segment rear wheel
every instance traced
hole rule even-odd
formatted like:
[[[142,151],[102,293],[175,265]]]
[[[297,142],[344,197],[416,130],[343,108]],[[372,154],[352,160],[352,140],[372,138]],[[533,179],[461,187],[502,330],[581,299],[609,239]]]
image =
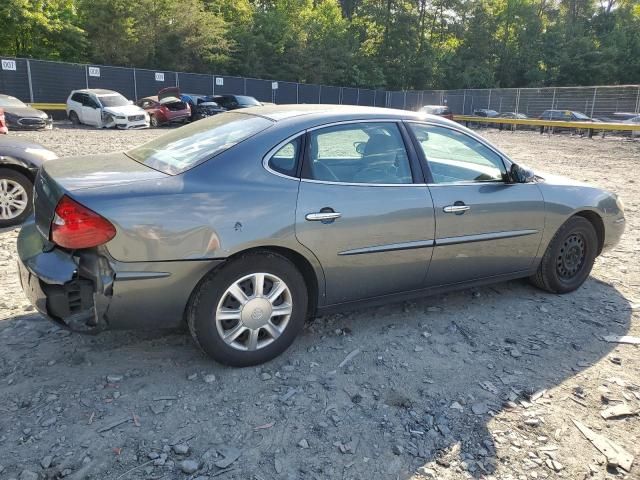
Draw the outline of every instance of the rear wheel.
[[[71,111],[69,114],[69,119],[73,125],[77,126],[80,125],[80,121],[78,116],[76,112],[75,111]]]
[[[586,218],[576,216],[569,219],[559,228],[549,245],[535,275],[531,277],[532,283],[542,289],[554,293],[567,293],[575,290],[581,286],[588,277],[590,273],[597,255],[598,245],[598,238],[594,227]]]
[[[293,263],[283,256],[270,252],[256,252],[241,256],[205,277],[194,293],[188,312],[188,324],[193,337],[204,352],[220,363],[241,367],[259,364],[272,359],[286,350],[304,326],[307,310],[308,296],[304,278]]]
[[[6,227],[16,225],[21,223],[31,214],[32,208],[32,199],[33,185],[29,178],[21,173],[14,170],[4,168],[0,168],[0,227]]]

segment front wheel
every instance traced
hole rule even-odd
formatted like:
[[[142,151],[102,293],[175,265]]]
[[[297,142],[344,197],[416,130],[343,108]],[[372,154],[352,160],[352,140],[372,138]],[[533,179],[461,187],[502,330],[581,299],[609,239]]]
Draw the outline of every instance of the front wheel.
[[[29,178],[21,173],[11,169],[0,168],[0,227],[7,227],[17,225],[21,223],[31,214],[32,208],[32,197],[33,185]]]
[[[75,111],[71,111],[69,114],[69,119],[74,126],[79,126],[80,124],[80,120],[76,112]]]
[[[271,252],[256,252],[240,256],[204,278],[194,293],[188,312],[188,324],[193,337],[202,350],[218,362],[228,365],[241,367],[259,364],[275,358],[289,347],[304,325],[307,310],[308,296],[304,278],[293,263],[285,257]]]
[[[554,293],[567,293],[575,290],[581,286],[588,277],[592,269],[598,250],[598,238],[594,226],[586,218],[575,216],[566,221],[558,230],[547,248],[535,275],[531,277],[532,283],[542,289]]]
[[[160,123],[155,115],[150,115],[150,125],[151,127],[156,128],[160,126]]]

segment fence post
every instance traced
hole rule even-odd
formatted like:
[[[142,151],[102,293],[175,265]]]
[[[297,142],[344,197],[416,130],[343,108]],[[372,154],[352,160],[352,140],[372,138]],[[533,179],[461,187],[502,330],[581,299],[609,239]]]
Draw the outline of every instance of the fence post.
[[[319,86],[318,100],[318,104],[321,104],[321,95],[322,85]]]
[[[408,91],[404,90],[404,96],[403,105],[403,109],[407,110],[406,109],[406,102],[407,92]]]
[[[85,80],[86,86],[85,88],[89,89],[88,74],[88,67],[89,66],[85,65]]]
[[[28,79],[29,89],[30,99],[30,103],[34,103],[34,98],[32,82],[32,78],[31,74],[30,63],[28,59],[26,61]]]
[[[247,84],[246,80],[248,79],[244,78],[243,79],[243,95],[246,95],[247,88],[246,87],[246,82]]]
[[[135,101],[137,102],[138,99],[137,86],[136,70],[137,69],[133,68],[133,73],[134,89],[134,93]]]
[[[517,89],[516,98],[515,111],[517,115],[519,112],[519,105],[521,89]]]
[[[462,115],[465,115],[466,96],[466,89],[464,89],[463,92],[463,102],[462,111]]]
[[[296,104],[299,104],[299,83],[296,83]]]
[[[488,109],[490,109],[491,99],[492,93],[492,89],[489,89],[488,103],[487,108]]]
[[[638,86],[637,98],[636,105],[635,113],[640,113],[640,86]]]
[[[556,108],[554,106],[556,95],[556,88],[553,89],[553,94],[551,106],[551,110],[552,109]]]
[[[593,96],[591,110],[590,117],[593,118],[595,102],[598,88],[596,87],[595,86]]]
[[[215,75],[212,75],[212,95],[215,95]]]

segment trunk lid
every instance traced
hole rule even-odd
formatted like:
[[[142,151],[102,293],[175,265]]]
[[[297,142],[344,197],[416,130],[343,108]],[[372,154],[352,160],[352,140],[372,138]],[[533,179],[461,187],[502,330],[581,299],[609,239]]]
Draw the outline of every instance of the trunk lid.
[[[170,176],[146,166],[130,158],[122,152],[66,158],[45,163],[37,176],[34,187],[34,205],[36,224],[38,229],[45,238],[49,238],[50,225],[60,198],[67,193],[73,198],[75,192],[97,188],[101,188],[151,180],[159,180]]]
[[[164,99],[165,98],[173,97],[179,99],[180,99],[180,89],[177,87],[166,87],[168,88],[161,89],[158,93],[158,100],[160,101]]]

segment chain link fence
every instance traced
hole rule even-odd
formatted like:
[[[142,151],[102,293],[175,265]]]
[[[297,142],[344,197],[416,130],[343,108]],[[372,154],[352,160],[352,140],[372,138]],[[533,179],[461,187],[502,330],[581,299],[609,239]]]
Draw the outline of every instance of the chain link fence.
[[[640,85],[617,86],[579,87],[402,91],[392,91],[330,86],[229,76],[70,63],[2,57],[0,72],[0,93],[12,95],[28,103],[64,103],[71,90],[83,88],[103,88],[115,90],[133,100],[156,94],[160,89],[177,85],[184,93],[250,95],[263,102],[284,103],[321,103],[374,106],[416,110],[425,105],[448,105],[455,114],[471,115],[478,109],[491,109],[502,113],[509,112],[523,113],[530,117],[537,117],[546,109],[576,110],[592,117],[605,116],[617,112],[640,113]]]

